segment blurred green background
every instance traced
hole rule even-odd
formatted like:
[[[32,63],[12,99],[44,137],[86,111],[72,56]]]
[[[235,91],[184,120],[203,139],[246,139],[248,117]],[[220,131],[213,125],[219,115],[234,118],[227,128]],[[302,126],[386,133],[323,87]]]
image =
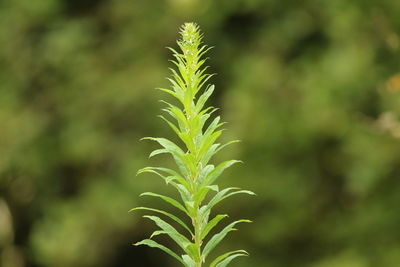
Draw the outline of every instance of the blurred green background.
[[[241,143],[226,150],[217,160],[241,158],[246,164],[229,169],[220,180],[220,186],[239,186],[255,191],[258,197],[238,197],[219,206],[218,210],[231,213],[230,219],[247,218],[254,220],[253,225],[243,225],[218,248],[217,252],[241,248],[249,250],[251,257],[233,262],[231,266],[256,267],[395,267],[400,266],[400,103],[400,1],[392,0],[300,0],[149,0],[145,1],[101,0],[1,0],[0,9],[0,267],[77,267],[176,266],[176,262],[158,250],[144,247],[132,247],[132,243],[148,236],[156,228],[137,213],[129,215],[128,210],[138,205],[163,206],[158,200],[137,197],[143,191],[164,192],[166,186],[156,177],[149,175],[135,176],[136,170],[147,165],[170,164],[165,158],[146,159],[155,145],[138,141],[142,136],[162,136],[174,138],[172,132],[156,117],[163,105],[157,101],[165,96],[152,88],[166,86],[170,55],[165,46],[176,47],[179,26],[186,21],[196,21],[205,33],[205,43],[216,47],[209,53],[210,70],[219,74],[212,80],[218,90],[210,103],[221,108],[220,114],[229,123],[223,140],[242,139]],[[164,242],[173,245],[169,240],[160,238]]]

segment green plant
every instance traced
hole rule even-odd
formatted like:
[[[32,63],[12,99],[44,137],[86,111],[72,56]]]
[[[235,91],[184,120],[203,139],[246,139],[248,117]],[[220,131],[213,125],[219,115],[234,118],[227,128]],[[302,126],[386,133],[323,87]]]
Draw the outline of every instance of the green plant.
[[[138,207],[131,210],[146,210],[165,215],[184,228],[190,236],[190,239],[160,217],[147,215],[145,217],[153,221],[161,229],[154,232],[151,237],[135,244],[159,248],[175,258],[185,266],[192,267],[199,267],[203,265],[207,257],[217,244],[231,231],[235,230],[234,225],[250,220],[240,220],[232,222],[219,232],[208,238],[209,233],[222,219],[226,218],[227,214],[220,214],[210,219],[211,210],[219,202],[231,196],[243,193],[253,195],[253,192],[232,187],[220,190],[215,182],[225,169],[241,161],[235,160],[228,160],[215,166],[209,163],[213,156],[228,145],[237,142],[236,140],[222,145],[216,142],[222,132],[220,128],[224,123],[220,122],[220,116],[215,117],[210,123],[206,123],[217,109],[213,107],[204,108],[206,102],[214,91],[214,85],[205,85],[212,75],[204,73],[208,67],[203,67],[206,60],[202,57],[211,47],[202,44],[202,36],[197,25],[193,23],[185,23],[181,29],[181,39],[177,42],[182,52],[180,53],[169,47],[175,58],[172,62],[176,65],[177,71],[171,68],[172,76],[170,80],[173,89],[158,88],[171,95],[181,103],[181,108],[164,101],[167,106],[164,111],[177,121],[176,125],[164,117],[160,116],[172,129],[186,146],[184,150],[171,141],[164,138],[157,138],[149,137],[143,138],[159,143],[162,148],[154,150],[149,157],[164,153],[170,154],[173,158],[178,167],[179,171],[161,167],[148,167],[141,169],[137,173],[153,173],[164,179],[167,185],[172,185],[179,193],[182,203],[170,197],[150,192],[141,195],[157,197],[177,208],[189,217],[192,225],[190,227],[177,216],[162,210],[144,207]],[[150,238],[161,234],[166,234],[179,245],[185,254],[181,258],[170,249],[158,243]],[[224,254],[216,258],[211,262],[210,266],[221,267],[227,266],[234,258],[248,255],[245,250],[236,250]],[[203,204],[209,191],[215,191],[214,195],[207,203]]]

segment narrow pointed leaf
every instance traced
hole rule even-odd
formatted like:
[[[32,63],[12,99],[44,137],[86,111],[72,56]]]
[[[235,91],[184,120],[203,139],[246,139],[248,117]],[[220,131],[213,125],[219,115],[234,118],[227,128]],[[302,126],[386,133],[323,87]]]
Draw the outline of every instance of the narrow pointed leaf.
[[[151,239],[156,236],[164,234],[167,234],[167,232],[162,230],[159,230],[155,231],[151,234],[150,239]]]
[[[181,102],[183,102],[183,100],[181,96],[180,96],[175,92],[171,90],[163,88],[156,88],[159,90],[167,93],[171,95],[177,99]]]
[[[242,162],[238,160],[229,160],[219,164],[204,180],[203,185],[209,185],[213,183],[223,172],[226,169],[237,163],[238,163]]]
[[[206,257],[215,247],[215,246],[219,244],[223,239],[230,231],[234,231],[235,229],[233,228],[236,224],[244,222],[252,222],[248,220],[239,220],[232,223],[227,226],[220,232],[214,235],[207,243],[204,248],[203,252],[203,256]]]
[[[170,153],[175,156],[180,157],[181,157],[185,154],[184,153],[181,148],[180,148],[175,144],[169,140],[165,138],[158,138],[150,137],[146,137],[142,139],[145,139],[155,141],[159,143],[162,146]]]
[[[187,188],[189,187],[189,186],[186,180],[178,173],[177,172],[167,168],[157,167],[147,167],[140,169],[137,173],[137,175],[144,173],[153,173],[157,175],[166,181],[167,184],[171,182],[172,180],[176,180],[181,184]],[[166,172],[164,173],[170,174],[170,176],[166,176],[160,173],[159,171]],[[173,178],[173,179],[171,178],[172,176]]]
[[[236,251],[231,251],[223,254],[218,257],[211,263],[209,267],[215,267],[215,266],[226,258],[234,254],[241,254],[237,256],[246,256],[249,254],[244,250],[234,250]]]
[[[220,191],[215,195],[205,207],[205,210],[209,210],[215,206],[216,204],[225,199],[231,196],[238,194],[244,194],[255,195],[255,193],[251,191],[247,190],[238,190],[233,192],[229,192],[236,189],[239,189],[238,188],[231,188],[227,188]]]
[[[146,210],[156,212],[164,215],[170,218],[181,225],[183,227],[192,235],[193,235],[193,233],[189,227],[180,219],[177,217],[176,216],[164,211],[156,209],[144,207],[137,207],[132,209],[131,208],[130,213],[131,211],[140,210]]]
[[[186,213],[187,213],[187,210],[177,201],[170,197],[165,196],[163,195],[150,192],[146,192],[144,193],[143,193],[139,196],[152,196],[161,198],[161,199],[177,208]]]
[[[246,253],[236,253],[238,254],[234,254],[228,257],[216,265],[215,267],[225,267],[234,259],[241,256],[248,256],[248,254]]]
[[[196,264],[194,260],[188,255],[183,255],[182,258],[185,266],[188,267],[196,267]]]
[[[147,218],[151,220],[156,223],[156,225],[162,229],[165,233],[166,234],[179,245],[182,249],[186,251],[187,246],[191,243],[187,238],[178,232],[175,228],[165,221],[160,218],[156,216],[153,216],[145,215],[144,218]]]
[[[168,248],[160,244],[153,240],[149,239],[144,239],[146,240],[143,240],[134,244],[136,246],[142,245],[146,245],[150,247],[157,248],[158,248],[165,252],[176,259],[183,264],[185,264],[184,262],[178,255]]]
[[[223,219],[229,216],[225,214],[223,215],[218,215],[215,217],[207,224],[202,233],[201,238],[204,239],[213,228]]]
[[[209,86],[199,98],[196,104],[196,112],[199,113],[200,111],[204,106],[204,105],[209,98],[212,94],[216,86],[212,85],[210,86]]]
[[[150,158],[157,155],[162,154],[168,153],[170,152],[166,149],[159,149],[155,150],[152,152],[151,153],[149,156],[149,158]]]

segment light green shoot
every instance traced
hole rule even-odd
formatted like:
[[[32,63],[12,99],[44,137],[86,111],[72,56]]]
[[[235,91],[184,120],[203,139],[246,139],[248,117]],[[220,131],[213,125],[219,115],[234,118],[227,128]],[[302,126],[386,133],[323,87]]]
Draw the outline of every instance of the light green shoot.
[[[177,216],[163,210],[143,207],[138,207],[131,210],[144,210],[165,216],[177,226],[180,225],[184,231],[178,231],[175,226],[160,217],[147,215],[144,217],[154,222],[160,229],[154,232],[149,238],[135,244],[159,248],[180,262],[183,266],[192,267],[203,267],[211,252],[225,237],[229,232],[234,231],[237,224],[251,221],[247,220],[238,220],[229,224],[216,234],[209,236],[211,232],[227,215],[221,214],[210,216],[213,207],[221,201],[236,194],[247,194],[254,195],[253,192],[232,187],[221,190],[215,182],[224,170],[239,162],[238,160],[227,160],[215,166],[209,162],[215,154],[228,145],[237,142],[236,140],[223,144],[216,143],[222,132],[222,123],[219,116],[212,118],[211,114],[217,110],[213,107],[205,107],[206,102],[214,92],[214,85],[207,85],[208,80],[213,76],[206,73],[204,54],[211,48],[202,44],[202,35],[197,25],[193,23],[185,23],[181,28],[181,38],[177,43],[181,52],[168,48],[173,52],[175,69],[171,68],[172,77],[167,79],[171,82],[171,89],[158,88],[176,98],[180,105],[176,106],[164,101],[166,108],[162,110],[172,118],[174,122],[163,116],[160,116],[172,129],[183,143],[184,148],[165,138],[144,137],[157,143],[162,147],[151,152],[150,157],[165,153],[171,155],[177,166],[177,170],[161,167],[146,167],[138,171],[138,173],[152,173],[158,175],[169,185],[173,186],[179,193],[180,201],[171,197],[149,192],[144,193],[141,195],[159,198],[177,209],[190,218],[191,226],[187,224]],[[245,250],[235,250],[219,256],[211,261],[210,267],[225,267],[236,257],[249,255]],[[181,252],[177,253],[151,239],[160,234],[168,235],[180,247]],[[211,192],[213,196],[206,196]]]

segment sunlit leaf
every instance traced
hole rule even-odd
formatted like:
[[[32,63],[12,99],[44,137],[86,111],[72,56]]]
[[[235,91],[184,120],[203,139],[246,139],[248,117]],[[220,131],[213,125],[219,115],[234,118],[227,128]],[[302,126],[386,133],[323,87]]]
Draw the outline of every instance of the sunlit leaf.
[[[159,194],[154,193],[150,192],[144,192],[146,193],[142,193],[141,196],[152,196],[160,198],[166,202],[170,204],[184,212],[187,213],[187,210],[177,201],[170,197]]]
[[[248,256],[248,254],[246,251],[242,250],[238,250],[230,252],[229,252],[222,255],[215,259],[210,265],[210,267],[224,267],[228,265],[232,260],[240,256]]]
[[[166,234],[171,237],[171,239],[175,241],[182,249],[186,251],[186,249],[191,242],[184,236],[178,232],[175,228],[165,221],[160,218],[156,216],[153,216],[145,215],[144,218],[147,218],[155,222],[157,226],[161,228],[165,233]]]
[[[170,213],[157,209],[150,208],[144,207],[138,207],[131,209],[130,212],[132,211],[139,210],[146,210],[155,212],[160,213],[167,216],[172,219],[176,222],[178,223],[187,230],[192,236],[193,234],[193,233],[189,227],[180,219],[174,215],[173,215]]]
[[[229,216],[225,214],[223,215],[218,215],[216,216],[207,224],[202,233],[201,238],[204,239],[213,228],[223,219]]]
[[[202,252],[204,256],[207,256],[223,239],[229,232],[236,230],[234,227],[236,224],[244,222],[252,222],[249,220],[239,220],[232,223],[227,226],[220,232],[214,235],[207,243],[204,248],[203,252]]]
[[[185,264],[184,262],[178,255],[168,248],[160,244],[153,240],[149,239],[144,239],[146,240],[143,240],[134,244],[136,246],[142,245],[146,245],[150,247],[157,248],[161,249],[162,250],[168,254],[176,259],[183,264]]]

